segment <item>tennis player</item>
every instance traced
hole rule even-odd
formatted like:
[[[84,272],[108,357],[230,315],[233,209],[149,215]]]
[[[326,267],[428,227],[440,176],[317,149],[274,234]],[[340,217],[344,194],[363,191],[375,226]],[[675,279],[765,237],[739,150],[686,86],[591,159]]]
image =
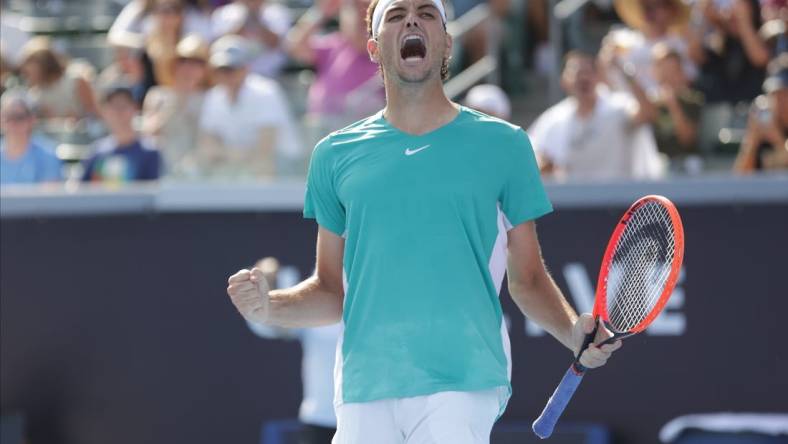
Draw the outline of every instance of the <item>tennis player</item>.
[[[335,371],[335,406],[339,425],[333,444],[382,444],[409,443],[470,444],[488,443],[492,425],[502,413],[511,394],[511,351],[498,294],[506,271],[509,291],[520,310],[575,353],[594,326],[590,315],[577,316],[545,269],[533,221],[552,209],[542,185],[530,142],[522,128],[450,102],[441,88],[453,42],[446,30],[445,8],[440,0],[380,0],[370,4],[368,53],[382,68],[387,100],[384,110],[326,137],[315,148],[308,173],[304,216],[318,220],[316,274],[294,287],[268,292],[259,269],[242,270],[229,278],[228,294],[241,314],[251,321],[291,327],[310,327],[343,321],[345,329],[338,344]],[[620,342],[598,348],[592,345],[581,357],[581,363],[590,369],[603,365]]]

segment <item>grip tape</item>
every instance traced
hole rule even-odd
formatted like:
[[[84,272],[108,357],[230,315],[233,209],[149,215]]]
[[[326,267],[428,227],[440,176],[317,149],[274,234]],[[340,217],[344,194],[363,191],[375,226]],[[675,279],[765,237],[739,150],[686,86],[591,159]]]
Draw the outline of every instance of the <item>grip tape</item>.
[[[583,378],[584,373],[578,373],[571,365],[548,401],[542,413],[533,423],[532,428],[535,434],[543,439],[547,438],[551,435],[558,420],[571,399]]]

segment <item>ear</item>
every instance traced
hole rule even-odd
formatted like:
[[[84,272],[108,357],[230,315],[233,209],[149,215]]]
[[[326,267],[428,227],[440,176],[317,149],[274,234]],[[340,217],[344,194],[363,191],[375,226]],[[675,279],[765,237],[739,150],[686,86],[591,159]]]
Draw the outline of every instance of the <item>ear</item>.
[[[453,39],[451,35],[447,30],[446,35],[446,50],[445,57],[448,58],[453,54]]]
[[[378,42],[375,39],[371,38],[367,40],[367,50],[371,61],[377,64],[380,64],[380,59]]]
[[[569,82],[565,73],[562,73],[560,79],[560,85],[564,92],[569,93]]]

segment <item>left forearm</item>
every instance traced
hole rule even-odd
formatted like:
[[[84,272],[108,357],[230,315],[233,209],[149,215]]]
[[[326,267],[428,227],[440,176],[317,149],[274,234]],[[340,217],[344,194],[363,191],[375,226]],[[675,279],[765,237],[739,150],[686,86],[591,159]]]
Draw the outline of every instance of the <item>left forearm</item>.
[[[638,104],[637,110],[632,117],[632,124],[635,126],[653,122],[656,117],[657,113],[655,106],[648,96],[646,92],[632,73],[625,73],[626,78],[631,92]]]
[[[271,30],[266,26],[262,24],[259,24],[255,27],[254,32],[257,38],[267,47],[271,49],[277,49],[280,45],[281,37],[276,33]]]
[[[572,339],[572,329],[577,318],[577,314],[564,297],[561,291],[546,271],[529,281],[515,277],[509,279],[509,291],[514,301],[525,316],[538,324],[569,349],[576,353]]]
[[[739,37],[748,59],[755,66],[761,68],[765,67],[768,63],[770,59],[770,53],[768,48],[765,43],[758,34],[758,31],[749,24],[742,24],[740,27]]]

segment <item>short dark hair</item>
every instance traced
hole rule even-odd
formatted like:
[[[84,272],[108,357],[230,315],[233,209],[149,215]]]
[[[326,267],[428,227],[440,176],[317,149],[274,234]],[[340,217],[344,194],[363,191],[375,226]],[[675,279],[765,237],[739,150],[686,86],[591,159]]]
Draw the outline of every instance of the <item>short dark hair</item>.
[[[572,49],[567,52],[563,57],[562,62],[562,71],[565,69],[569,61],[573,59],[587,59],[593,64],[596,58],[594,54],[590,52],[584,50],[578,49]]]
[[[26,53],[21,64],[24,65],[28,63],[32,63],[36,64],[40,67],[43,79],[45,84],[51,84],[61,78],[65,71],[66,67],[66,63],[60,55],[53,50],[48,41],[31,50]]]

